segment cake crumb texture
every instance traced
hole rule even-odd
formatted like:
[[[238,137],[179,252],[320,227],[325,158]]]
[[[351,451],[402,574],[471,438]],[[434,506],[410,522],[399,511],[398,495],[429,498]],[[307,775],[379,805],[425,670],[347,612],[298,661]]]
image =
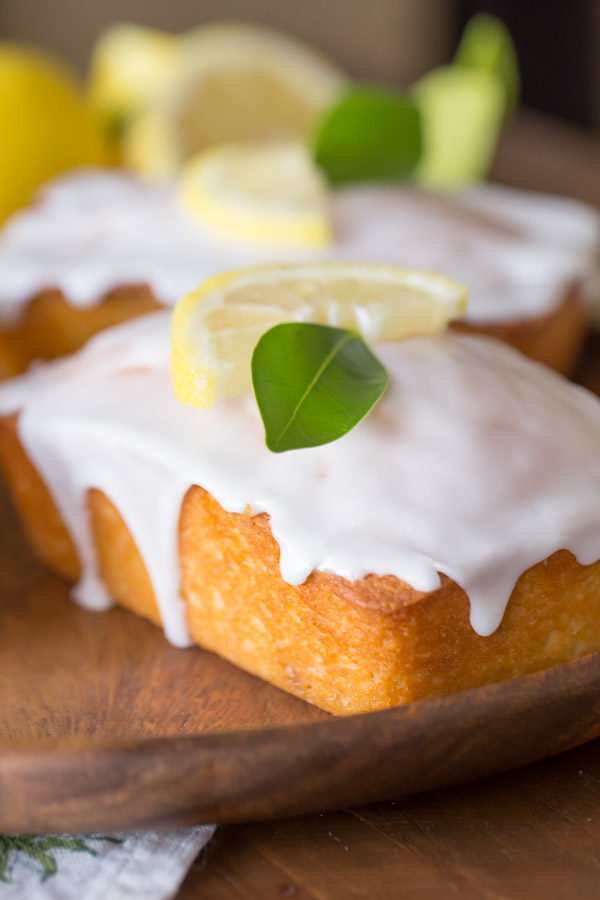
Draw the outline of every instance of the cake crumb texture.
[[[330,712],[343,715],[373,710],[482,685],[545,668],[600,649],[600,562],[582,567],[572,554],[562,549],[522,574],[515,586],[500,628],[488,638],[477,635],[470,626],[468,597],[456,583],[443,576],[440,589],[422,594],[394,576],[368,576],[355,582],[316,571],[300,586],[286,584],[279,572],[279,548],[271,533],[267,516],[225,512],[209,493],[195,485],[185,495],[179,523],[181,586],[190,634],[196,643],[283,689]],[[75,550],[47,489],[20,446],[15,416],[0,421],[0,460],[32,544],[40,558],[66,578],[75,581],[80,573]],[[142,558],[118,510],[106,495],[95,489],[87,495],[100,572],[117,603],[159,625],[160,615]]]

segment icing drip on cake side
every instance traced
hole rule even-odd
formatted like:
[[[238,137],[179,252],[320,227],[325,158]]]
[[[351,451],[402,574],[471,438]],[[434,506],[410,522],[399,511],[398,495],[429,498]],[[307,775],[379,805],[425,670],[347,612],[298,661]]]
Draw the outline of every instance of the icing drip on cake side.
[[[375,351],[390,374],[390,388],[366,419],[342,439],[324,446],[278,454],[268,452],[254,398],[247,394],[206,410],[191,409],[175,401],[169,379],[169,314],[150,315],[97,336],[80,354],[20,377],[0,387],[0,413],[21,410],[17,426],[23,445],[48,486],[78,548],[84,569],[77,599],[98,605],[98,588],[86,509],[87,490],[97,487],[111,499],[128,525],[149,571],[168,638],[179,645],[187,641],[183,606],[178,596],[177,523],[182,499],[191,484],[203,486],[229,512],[269,513],[273,535],[279,545],[281,574],[290,584],[302,583],[314,568],[355,580],[369,573],[393,575],[424,592],[437,588],[441,571],[456,581],[470,595],[472,627],[482,635],[494,632],[501,620],[511,591],[522,572],[559,549],[571,550],[583,565],[600,558],[600,406],[596,398],[500,344],[486,339],[453,335],[376,345]]]
[[[261,247],[216,236],[187,218],[171,185],[146,184],[120,172],[84,171],[48,185],[35,205],[10,218],[0,234],[0,322],[18,321],[21,309],[38,290],[57,286],[74,306],[91,306],[117,286],[148,283],[159,302],[169,306],[210,275],[254,264],[317,258],[393,264],[435,270],[470,286],[469,320],[476,322],[504,322],[538,315],[558,308],[571,284],[587,280],[593,272],[600,238],[599,218],[595,210],[574,201],[484,184],[457,194],[436,194],[398,186],[344,188],[330,192],[334,245],[320,252]]]

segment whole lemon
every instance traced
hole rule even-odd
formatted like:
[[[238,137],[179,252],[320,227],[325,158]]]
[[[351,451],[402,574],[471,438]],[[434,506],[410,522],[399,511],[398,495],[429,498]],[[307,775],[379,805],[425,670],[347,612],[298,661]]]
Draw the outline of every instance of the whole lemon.
[[[76,80],[66,67],[37,51],[12,44],[0,42],[0,119],[2,135],[0,139],[0,222],[14,210],[28,201],[36,187],[55,174],[80,165],[101,165],[110,163],[112,155],[109,142],[93,112],[87,106]]]

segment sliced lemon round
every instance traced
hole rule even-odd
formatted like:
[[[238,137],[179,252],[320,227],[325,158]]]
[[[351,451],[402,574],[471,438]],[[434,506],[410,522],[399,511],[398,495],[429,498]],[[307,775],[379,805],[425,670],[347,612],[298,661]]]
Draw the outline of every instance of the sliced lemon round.
[[[124,124],[160,99],[171,80],[180,54],[180,39],[166,32],[128,24],[118,24],[106,29],[100,36],[93,50],[89,78],[88,91],[91,104],[112,123]]]
[[[75,77],[67,68],[51,57],[25,47],[0,42],[0,220],[30,199],[33,191],[46,180],[56,174],[78,165],[110,163],[110,149],[100,123],[85,101]]]
[[[346,79],[337,68],[308,48],[292,39],[262,26],[238,23],[217,23],[196,29],[181,38],[178,63],[164,100],[146,113],[152,120],[150,126],[144,123],[144,114],[125,137],[124,154],[126,163],[144,174],[175,172],[191,156],[211,146],[239,140],[276,139],[307,136],[319,114],[343,87]],[[161,137],[154,149],[140,146],[146,139],[148,131]]]
[[[331,234],[327,212],[327,189],[323,177],[312,161],[304,144],[299,141],[257,142],[240,142],[213,148],[193,158],[184,168],[179,180],[179,195],[185,208],[204,225],[225,234],[257,243],[285,246],[322,246],[330,242]]]
[[[251,357],[259,338],[272,327],[283,322],[306,321],[355,330],[369,343],[443,331],[451,320],[462,317],[466,303],[466,291],[462,286],[437,274],[390,266],[340,263],[316,264],[264,266],[226,273],[208,280],[176,305],[172,320],[172,377],[176,395],[181,402],[200,408],[212,406],[222,398],[234,396],[251,388]]]

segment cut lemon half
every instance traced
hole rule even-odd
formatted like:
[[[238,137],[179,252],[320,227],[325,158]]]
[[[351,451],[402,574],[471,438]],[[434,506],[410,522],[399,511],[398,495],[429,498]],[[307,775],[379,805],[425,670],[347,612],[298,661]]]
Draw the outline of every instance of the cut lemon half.
[[[337,68],[305,46],[273,30],[261,26],[238,23],[218,23],[196,29],[181,38],[178,62],[164,101],[148,111],[149,124],[144,113],[125,137],[124,150],[125,161],[143,174],[164,174],[177,171],[186,160],[208,147],[239,140],[274,139],[308,136],[317,117],[343,87],[346,79]],[[144,146],[149,132],[157,139],[154,147]]]
[[[361,264],[332,263],[266,266],[225,273],[208,280],[176,305],[172,320],[172,377],[176,396],[181,402],[200,408],[210,407],[221,399],[237,395],[251,388],[251,357],[259,338],[272,327],[283,322],[311,322],[355,330],[369,343],[443,331],[451,320],[462,317],[466,303],[466,291],[462,286],[437,274],[389,266]]]
[[[188,163],[180,176],[179,195],[185,208],[204,225],[227,235],[263,244],[290,246],[321,246],[329,243],[331,235],[327,212],[327,189],[323,178],[311,159],[303,143],[297,141],[241,142],[207,150]]]

